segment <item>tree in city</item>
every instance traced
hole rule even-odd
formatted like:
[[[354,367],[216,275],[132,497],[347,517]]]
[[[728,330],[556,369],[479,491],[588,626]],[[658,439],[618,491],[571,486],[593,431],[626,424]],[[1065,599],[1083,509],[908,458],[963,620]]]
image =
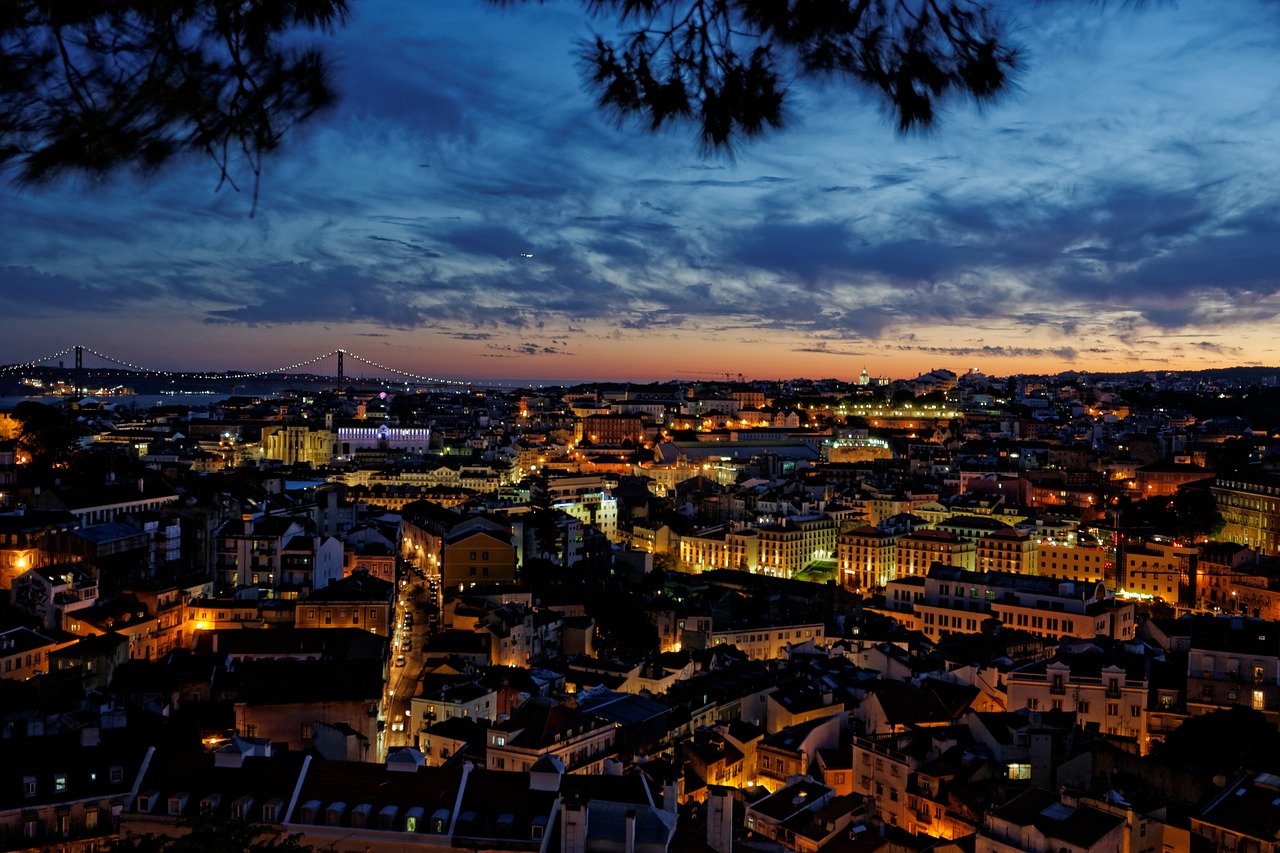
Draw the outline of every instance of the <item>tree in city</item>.
[[[1124,508],[1121,517],[1122,524],[1129,527],[1148,527],[1156,532],[1190,540],[1213,538],[1220,534],[1226,522],[1208,488],[1181,488],[1172,496],[1159,496],[1135,501]]]
[[[1190,717],[1175,729],[1157,749],[1157,755],[1167,760],[1193,767],[1207,774],[1235,772],[1239,767],[1269,768],[1280,762],[1280,731],[1261,713],[1245,707],[1233,707]]]
[[[309,853],[314,849],[309,845],[300,844],[298,835],[283,835],[276,829],[270,826],[232,819],[218,815],[203,814],[182,819],[176,824],[187,832],[182,835],[147,834],[131,835],[110,839],[104,847],[110,853],[230,853],[237,850],[246,853]]]
[[[31,401],[22,401],[14,407],[11,418],[21,424],[18,436],[18,449],[27,460],[32,478],[37,482],[47,479],[52,468],[65,464],[75,449],[78,437],[77,425],[69,415],[59,408]]]

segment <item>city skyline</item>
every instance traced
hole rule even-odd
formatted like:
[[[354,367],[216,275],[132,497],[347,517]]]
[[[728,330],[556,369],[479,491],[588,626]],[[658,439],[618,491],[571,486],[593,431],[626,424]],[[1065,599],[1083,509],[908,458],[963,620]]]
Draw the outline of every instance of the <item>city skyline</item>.
[[[1280,137],[1272,69],[1280,36],[1280,11],[1268,4],[1007,4],[1028,57],[1016,91],[982,110],[953,103],[929,136],[897,138],[872,99],[841,87],[798,84],[790,128],[741,149],[735,161],[700,155],[690,130],[657,134],[615,129],[583,90],[573,44],[591,32],[579,5],[565,2],[498,10],[468,0],[358,8],[346,28],[320,40],[335,62],[340,105],[297,130],[265,164],[256,216],[246,192],[217,191],[214,166],[196,158],[146,179],[119,175],[96,187],[69,180],[44,188],[6,187],[0,211],[0,308],[7,320],[0,363],[20,361],[78,342],[142,365],[181,369],[263,369],[343,346],[405,371],[460,378],[635,380],[742,374],[748,378],[906,376],[940,367],[993,374],[1280,364],[1273,342],[1280,313],[1280,171],[1270,142]]]

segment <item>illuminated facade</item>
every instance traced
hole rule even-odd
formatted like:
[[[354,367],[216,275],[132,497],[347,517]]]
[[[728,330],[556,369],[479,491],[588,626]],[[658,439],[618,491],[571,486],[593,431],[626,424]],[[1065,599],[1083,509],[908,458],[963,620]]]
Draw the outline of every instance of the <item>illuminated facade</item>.
[[[337,432],[337,454],[343,457],[350,457],[355,451],[365,449],[385,449],[417,454],[426,454],[430,448],[431,430],[426,427],[396,427],[382,424],[375,427],[340,427]]]
[[[1280,555],[1280,477],[1266,472],[1238,472],[1218,477],[1210,490],[1226,523],[1220,538],[1225,541],[1244,545],[1264,554],[1273,556]]]
[[[758,571],[789,578],[815,560],[831,559],[836,555],[837,537],[837,526],[830,518],[809,516],[786,519],[783,523],[759,528],[759,556]]]
[[[863,592],[884,587],[895,574],[898,535],[872,526],[863,526],[840,535],[837,548],[837,557],[841,586],[855,592]]]
[[[307,426],[296,425],[265,429],[262,441],[262,450],[264,458],[288,465],[300,464],[321,467],[330,464],[334,458],[335,440],[334,434],[325,429],[314,429]]]

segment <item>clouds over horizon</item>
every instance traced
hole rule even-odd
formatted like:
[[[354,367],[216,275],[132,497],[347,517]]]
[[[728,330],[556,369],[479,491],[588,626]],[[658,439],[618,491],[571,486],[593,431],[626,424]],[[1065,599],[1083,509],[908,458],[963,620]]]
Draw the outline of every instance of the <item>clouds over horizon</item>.
[[[1263,0],[1210,9],[1151,5],[1141,10],[1014,3],[1032,63],[1015,94],[981,111],[953,107],[931,137],[896,139],[862,95],[799,84],[796,126],[742,151],[735,162],[702,160],[686,136],[613,129],[578,88],[571,43],[587,31],[572,3],[498,14],[468,0],[420,9],[368,9],[332,40],[345,102],[294,136],[267,164],[258,217],[233,193],[208,194],[210,166],[194,161],[146,183],[125,178],[88,197],[69,186],[14,192],[0,211],[0,306],[6,316],[36,318],[40,329],[125,321],[161,304],[206,327],[385,326],[394,341],[429,332],[480,358],[602,358],[604,342],[666,335],[739,347],[759,336],[811,357],[874,354],[1080,362],[1108,358],[1257,359],[1280,318],[1280,164],[1267,140],[1280,136],[1270,76],[1280,42],[1280,20]],[[1,347],[0,362],[31,355],[20,333]],[[1215,331],[1235,334],[1231,346],[1209,340]],[[1200,343],[1170,342],[1174,333],[1192,334]]]

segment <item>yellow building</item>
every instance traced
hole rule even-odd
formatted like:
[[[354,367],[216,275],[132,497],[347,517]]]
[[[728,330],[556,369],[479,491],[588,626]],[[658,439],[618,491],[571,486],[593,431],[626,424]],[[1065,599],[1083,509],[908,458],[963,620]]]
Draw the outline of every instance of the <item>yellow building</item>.
[[[308,426],[295,425],[263,429],[262,448],[264,458],[281,462],[286,465],[308,464],[314,467],[326,466],[332,462],[336,443],[334,434],[325,429],[314,429]]]
[[[864,592],[883,587],[895,574],[898,535],[873,526],[863,526],[840,535],[837,547],[837,559],[841,586],[855,592]]]
[[[488,582],[509,582],[515,580],[516,552],[511,540],[510,529],[488,520],[476,518],[458,526],[445,537],[442,553],[441,575],[444,585],[465,586]]]
[[[830,518],[810,516],[788,519],[779,524],[759,528],[759,554],[758,571],[789,578],[813,561],[835,558],[837,543],[837,525]]]

